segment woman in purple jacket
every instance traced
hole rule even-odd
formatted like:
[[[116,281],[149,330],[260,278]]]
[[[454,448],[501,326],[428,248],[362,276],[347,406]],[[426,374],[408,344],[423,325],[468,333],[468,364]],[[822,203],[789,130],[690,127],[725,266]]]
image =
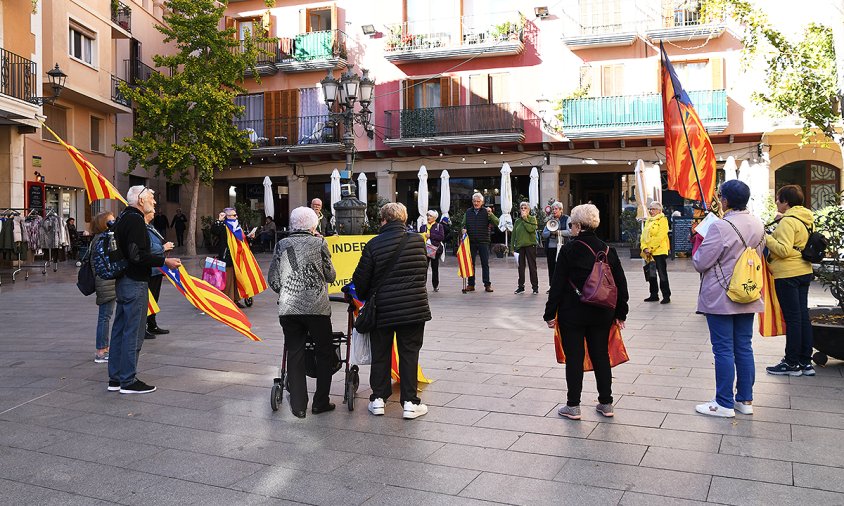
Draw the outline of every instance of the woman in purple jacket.
[[[706,315],[715,362],[716,395],[714,400],[695,406],[698,413],[719,417],[735,417],[735,411],[744,414],[752,414],[752,390],[755,379],[755,368],[751,341],[753,330],[754,314],[763,310],[764,304],[762,299],[746,304],[733,302],[727,295],[727,288],[736,263],[747,245],[756,248],[759,257],[763,258],[764,240],[764,225],[760,219],[750,214],[746,209],[751,189],[744,183],[737,180],[730,180],[721,185],[719,193],[720,204],[726,211],[722,219],[715,222],[710,226],[702,242],[692,258],[695,269],[702,274],[698,303],[698,311]]]
[[[437,249],[434,258],[428,252],[428,263],[432,273],[431,278],[434,292],[438,292],[439,279],[438,272],[438,263],[444,252],[444,248],[443,241],[445,237],[445,232],[444,227],[441,223],[437,222],[438,214],[437,210],[430,210],[426,213],[427,223],[421,226],[419,231],[428,244],[428,242]]]

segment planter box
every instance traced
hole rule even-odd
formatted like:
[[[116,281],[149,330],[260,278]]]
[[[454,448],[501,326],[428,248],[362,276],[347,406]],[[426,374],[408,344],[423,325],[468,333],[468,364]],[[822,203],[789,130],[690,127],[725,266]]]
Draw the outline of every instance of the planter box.
[[[815,321],[817,316],[838,316],[844,318],[844,314],[840,308],[818,308],[810,309],[810,317],[812,321],[814,348],[819,351],[813,357],[819,365],[824,365],[826,356],[833,357],[840,360],[844,360],[844,324],[836,323],[821,323]],[[817,357],[820,353],[824,357]]]

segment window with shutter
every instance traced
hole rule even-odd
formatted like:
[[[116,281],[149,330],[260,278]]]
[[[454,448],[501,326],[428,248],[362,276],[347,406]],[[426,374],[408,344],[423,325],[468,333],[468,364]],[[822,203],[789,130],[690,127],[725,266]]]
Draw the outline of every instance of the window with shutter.
[[[622,64],[614,64],[612,65],[605,65],[602,69],[602,96],[619,96],[624,94],[623,72],[624,68]]]
[[[59,136],[67,142],[71,141],[68,136],[67,121],[67,109],[58,106],[45,104],[43,110],[46,117],[45,124]],[[42,129],[42,139],[45,140],[56,142],[55,138],[45,129]]]

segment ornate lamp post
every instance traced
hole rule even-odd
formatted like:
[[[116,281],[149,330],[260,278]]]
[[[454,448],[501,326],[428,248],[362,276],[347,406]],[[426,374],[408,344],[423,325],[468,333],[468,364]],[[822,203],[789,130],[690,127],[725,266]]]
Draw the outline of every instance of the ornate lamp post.
[[[352,167],[355,148],[354,125],[358,124],[362,125],[371,139],[373,131],[371,104],[375,82],[370,78],[366,69],[362,69],[362,78],[350,70],[341,75],[340,80],[335,79],[331,70],[321,82],[325,102],[332,120],[342,122],[344,129],[342,141],[346,154],[346,164],[341,191],[341,201],[335,204],[334,211],[336,225],[338,232],[344,235],[352,235],[361,234],[365,216],[366,204],[355,197],[355,185],[352,175]],[[355,102],[360,103],[360,110],[355,112]]]

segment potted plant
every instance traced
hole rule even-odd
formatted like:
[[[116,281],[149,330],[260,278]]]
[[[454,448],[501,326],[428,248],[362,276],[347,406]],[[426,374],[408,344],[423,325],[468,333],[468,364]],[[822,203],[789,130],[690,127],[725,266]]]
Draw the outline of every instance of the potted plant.
[[[492,250],[495,254],[497,258],[504,258],[504,256],[508,253],[508,249],[506,245],[498,243],[497,243],[492,246]]]
[[[640,240],[642,229],[641,223],[637,220],[635,208],[626,208],[621,215],[621,227],[623,239],[627,242],[630,247],[630,259],[640,258]]]
[[[812,357],[818,365],[826,365],[828,355],[844,361],[844,206],[836,204],[822,209],[815,213],[816,230],[824,235],[829,240],[828,257],[815,268],[815,274],[824,288],[828,289],[837,302],[837,307],[818,307],[810,310],[813,331],[814,347],[818,351]]]

